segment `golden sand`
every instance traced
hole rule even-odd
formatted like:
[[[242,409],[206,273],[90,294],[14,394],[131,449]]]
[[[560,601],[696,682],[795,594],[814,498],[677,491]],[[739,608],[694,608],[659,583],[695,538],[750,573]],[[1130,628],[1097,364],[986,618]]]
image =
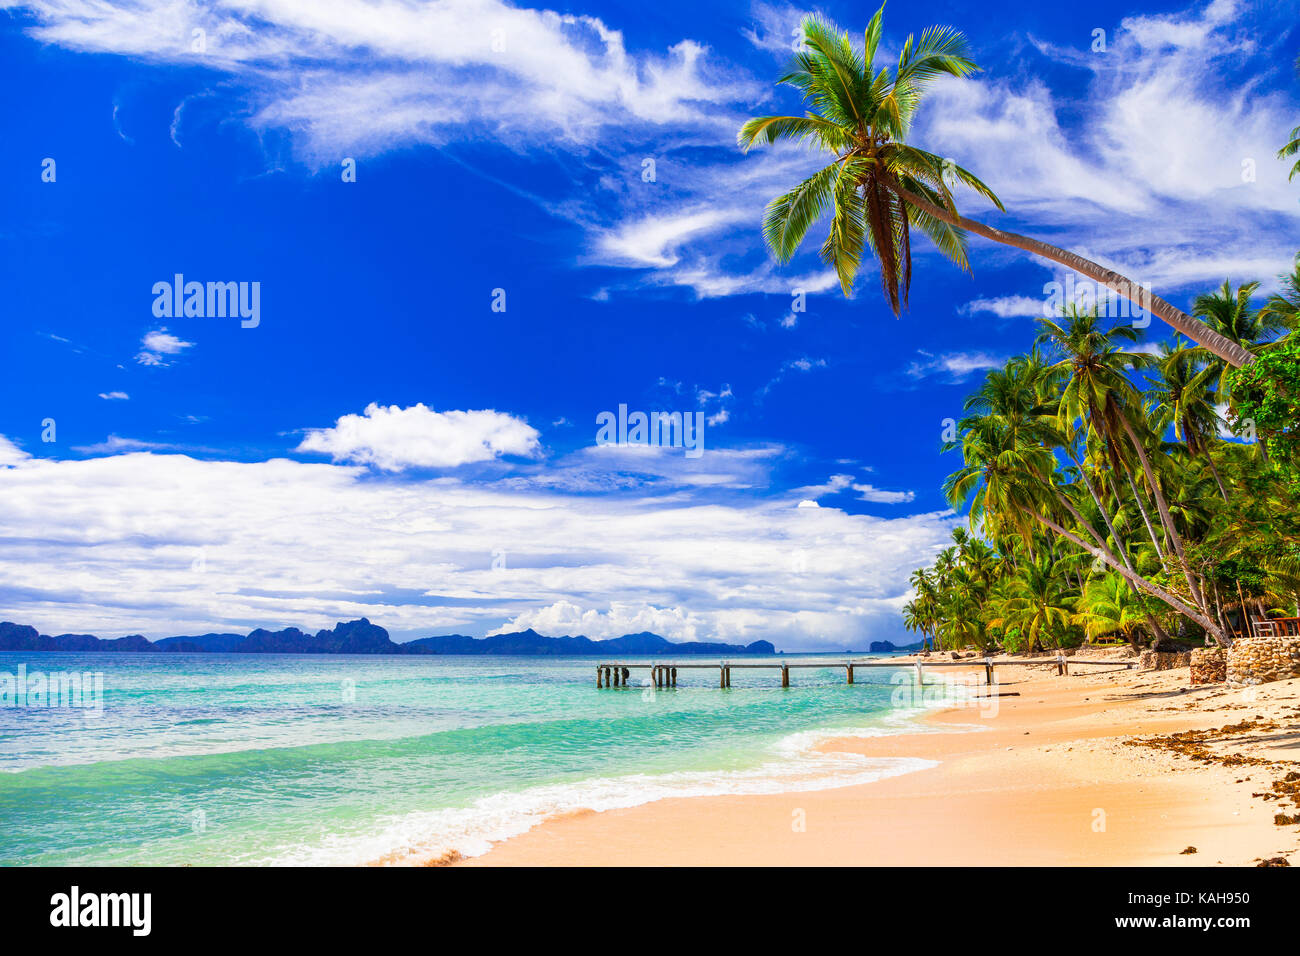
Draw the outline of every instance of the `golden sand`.
[[[633,808],[557,818],[458,865],[1251,865],[1281,857],[1300,865],[1300,825],[1273,822],[1297,811],[1300,762],[1300,679],[1249,688],[1189,687],[1188,669],[1154,672],[1076,668],[1061,678],[1052,667],[1006,667],[999,671],[1002,692],[995,716],[967,706],[928,715],[929,732],[828,741],[823,748],[874,756],[920,757],[940,762],[935,767],[858,786],[778,795],[668,799]]]

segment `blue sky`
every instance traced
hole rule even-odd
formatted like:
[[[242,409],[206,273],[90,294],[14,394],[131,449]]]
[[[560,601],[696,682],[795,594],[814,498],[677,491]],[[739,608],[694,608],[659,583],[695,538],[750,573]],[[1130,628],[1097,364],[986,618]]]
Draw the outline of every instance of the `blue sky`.
[[[1,615],[47,631],[165,634],[289,625],[312,628],[364,614],[401,637],[518,629],[607,637],[647,628],[677,639],[771,640],[788,649],[862,648],[870,639],[899,639],[907,573],[933,555],[955,520],[937,488],[957,463],[938,454],[940,432],[983,369],[1028,346],[1052,268],[976,240],[973,278],[919,247],[910,312],[894,319],[869,268],[846,300],[810,248],[785,267],[771,262],[758,236],[763,204],[812,170],[817,158],[792,148],[739,154],[734,131],[750,115],[796,110],[798,103],[774,86],[804,8],[777,4],[578,4],[549,10],[478,0],[439,3],[269,0],[0,3],[5,147],[0,153],[0,276],[8,320],[0,329],[9,365],[0,384]],[[895,3],[886,10],[885,52],[934,21],[965,29],[983,74],[937,85],[913,138],[979,173],[1007,203],[1008,216],[968,200],[966,211],[1105,261],[1179,305],[1228,276],[1272,284],[1296,251],[1300,190],[1272,156],[1300,115],[1293,64],[1300,45],[1295,3],[953,3]],[[596,447],[596,415],[620,408],[703,413],[705,450]],[[260,283],[260,320],[155,315],[153,286],[180,273],[188,280]],[[857,34],[870,11],[858,4],[816,7]]]

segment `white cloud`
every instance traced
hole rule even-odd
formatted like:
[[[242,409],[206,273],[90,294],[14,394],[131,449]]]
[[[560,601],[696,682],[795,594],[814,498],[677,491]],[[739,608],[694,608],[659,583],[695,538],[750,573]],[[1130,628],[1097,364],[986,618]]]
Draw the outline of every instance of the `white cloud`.
[[[539,433],[523,420],[494,410],[436,412],[422,403],[406,408],[371,403],[361,415],[350,414],[340,417],[333,427],[309,430],[296,451],[329,454],[333,461],[372,465],[380,470],[393,472],[413,468],[450,468],[465,464],[492,460],[503,455],[534,457],[540,452]]]
[[[976,82],[942,80],[921,115],[915,136],[917,142],[979,173],[1006,203],[1012,220],[986,208],[980,216],[992,224],[1027,231],[1131,276],[1168,298],[1176,291],[1222,281],[1225,276],[1265,280],[1288,269],[1294,239],[1280,224],[1295,215],[1295,193],[1286,180],[1286,167],[1274,158],[1281,136],[1294,125],[1294,107],[1287,96],[1259,88],[1267,73],[1289,74],[1292,57],[1263,43],[1281,44],[1283,33],[1244,29],[1238,3],[1220,1],[1169,15],[1128,17],[1110,32],[1105,53],[1033,40],[1044,59],[1027,61],[1030,72],[1040,63],[1068,64],[1092,74],[1085,97],[1069,98],[1040,81],[990,74]],[[989,255],[986,243],[976,239],[975,264]],[[1028,297],[1012,296],[998,302],[1013,303]],[[980,204],[966,200],[978,214]]]
[[[110,434],[103,442],[81,446],[74,446],[74,450],[85,454],[100,455],[114,455],[128,452],[165,450],[173,447],[166,444],[137,439]]]
[[[645,603],[612,603],[606,611],[582,607],[568,601],[559,601],[548,606],[523,612],[489,633],[510,633],[530,628],[549,636],[586,636],[599,641],[632,633],[651,632],[675,641],[697,641],[705,625],[702,618],[679,607],[661,608]]]
[[[758,150],[741,159],[734,152],[734,132],[745,118],[778,102],[773,72],[725,62],[698,37],[647,48],[595,16],[510,6],[501,0],[451,0],[421,4],[389,0],[257,0],[99,0],[0,0],[0,7],[31,10],[33,37],[70,48],[189,66],[197,60],[230,79],[222,88],[248,101],[233,107],[257,132],[287,131],[304,159],[319,166],[412,144],[488,139],[517,149],[540,148],[553,160],[557,143],[600,176],[564,198],[531,199],[587,232],[590,262],[638,270],[624,285],[690,288],[698,298],[835,289],[835,277],[816,260],[816,242],[788,268],[768,262],[758,240],[763,204],[811,172],[820,158],[794,146]],[[913,133],[916,144],[951,157],[984,176],[1009,205],[1011,216],[1000,216],[967,195],[968,210],[1098,258],[1166,293],[1234,274],[1263,280],[1288,269],[1293,233],[1283,226],[1296,208],[1284,165],[1272,157],[1295,118],[1288,96],[1263,91],[1262,78],[1290,71],[1284,19],[1263,19],[1253,35],[1240,29],[1239,4],[1220,0],[1179,13],[1128,17],[1110,31],[1107,54],[1012,35],[1018,68],[993,67],[976,79],[938,81]],[[784,59],[803,10],[789,4],[759,2],[741,31],[749,42]],[[1050,85],[1063,65],[1087,72],[1087,94]],[[660,164],[657,183],[641,182],[641,161],[650,155]],[[190,30],[207,30],[207,53],[190,51]],[[945,269],[923,241],[915,254]],[[603,299],[620,290],[616,281],[593,295]],[[976,266],[991,254],[976,248]],[[1255,179],[1242,181],[1247,160]]]
[[[874,503],[887,504],[898,504],[912,502],[915,498],[915,493],[909,490],[900,492],[879,489],[869,484],[853,484],[852,489],[860,493],[860,500]]]
[[[802,356],[797,358],[785,361],[777,372],[757,393],[757,399],[762,399],[791,372],[806,373],[827,367],[826,359]]]
[[[1007,356],[1001,356],[982,351],[960,351],[936,355],[918,349],[921,360],[911,362],[905,373],[916,380],[937,376],[945,378],[948,382],[953,384],[963,382],[973,373],[1002,366],[1007,361]]]
[[[147,332],[141,342],[142,350],[136,355],[137,363],[148,366],[164,366],[169,364],[165,357],[179,355],[184,349],[192,347],[193,343],[184,341],[164,328]]]
[[[797,488],[792,490],[792,494],[801,496],[812,500],[815,505],[816,500],[828,495],[837,494],[849,488],[853,481],[853,476],[848,474],[836,474],[830,476],[825,483]]]
[[[449,478],[420,482],[375,475],[361,467],[279,460],[260,462],[204,461],[177,454],[130,453],[83,460],[22,459],[5,473],[5,508],[0,511],[0,598],[10,618],[46,632],[145,633],[150,636],[292,625],[312,629],[364,615],[405,638],[440,633],[476,633],[527,622],[596,635],[646,626],[682,636],[744,642],[765,638],[787,649],[850,645],[898,634],[898,604],[907,591],[907,574],[931,559],[958,519],[948,511],[887,520],[828,508],[794,508],[785,496],[721,495],[710,486],[658,497],[621,489],[587,496],[495,483],[484,487]],[[493,554],[506,551],[505,568],[493,570]],[[0,443],[0,456],[21,455]]]
[[[635,123],[681,125],[708,121],[707,104],[744,94],[744,83],[712,69],[705,46],[685,38],[658,52],[631,53],[621,32],[595,17],[511,6],[501,0],[450,0],[419,4],[385,0],[303,3],[296,0],[140,0],[131,3],[81,0],[2,0],[0,6],[30,9],[37,22],[28,31],[39,40],[83,51],[121,54],[158,62],[202,65],[240,78],[251,90],[253,126],[291,129],[306,154],[335,161],[343,148],[357,154],[417,142],[442,142],[471,127],[504,139],[592,141],[605,126]],[[192,29],[206,30],[206,50],[192,50]]]
[[[112,391],[110,392],[103,392],[99,393],[99,398],[110,401],[123,400],[129,400],[129,394],[122,391]]]
[[[740,210],[702,209],[665,216],[654,216],[623,224],[599,240],[598,246],[606,261],[617,264],[665,268],[676,265],[680,259],[676,251],[688,239],[705,235],[737,221],[744,213]]]
[[[32,457],[16,445],[5,436],[0,435],[0,467],[11,467],[28,460]]]
[[[773,54],[776,59],[784,64],[793,57],[796,43],[802,38],[801,21],[813,11],[799,8],[787,3],[772,4],[760,1],[751,5],[752,23],[740,32],[755,47]]]
[[[1026,317],[1041,317],[1044,313],[1044,304],[1046,297],[1036,299],[1028,296],[1018,295],[975,299],[958,308],[959,314],[968,315],[989,313],[1001,318]]]

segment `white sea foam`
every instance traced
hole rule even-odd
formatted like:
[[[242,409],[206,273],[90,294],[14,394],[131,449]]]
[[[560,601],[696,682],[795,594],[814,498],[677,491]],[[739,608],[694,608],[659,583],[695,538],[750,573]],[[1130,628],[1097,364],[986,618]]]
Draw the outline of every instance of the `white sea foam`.
[[[716,771],[688,771],[595,778],[566,784],[540,786],[483,797],[468,807],[410,813],[386,819],[371,833],[327,836],[314,845],[294,847],[270,858],[250,862],[274,865],[354,865],[380,861],[396,864],[417,864],[455,852],[465,857],[481,855],[498,843],[524,833],[553,817],[584,810],[604,811],[639,806],[662,799],[701,796],[754,795],[815,791],[864,784],[937,765],[935,761],[916,758],[873,758],[839,751],[823,752],[816,747],[829,739],[849,737],[874,737],[927,730],[914,719],[921,710],[882,713],[876,726],[822,729],[789,734],[776,744],[772,758],[751,769]]]

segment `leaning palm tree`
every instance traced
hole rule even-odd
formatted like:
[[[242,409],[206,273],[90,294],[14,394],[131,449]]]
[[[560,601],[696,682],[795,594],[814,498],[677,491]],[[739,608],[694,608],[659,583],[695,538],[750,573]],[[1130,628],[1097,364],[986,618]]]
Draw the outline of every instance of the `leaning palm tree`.
[[[968,56],[965,36],[949,26],[933,26],[904,42],[896,68],[876,68],[875,59],[882,32],[883,5],[868,23],[861,52],[853,47],[848,34],[817,15],[803,20],[805,50],[797,55],[792,69],[777,82],[798,88],[807,106],[806,115],[757,117],[745,123],[737,138],[743,150],[788,139],[814,146],[834,157],[829,164],[767,206],[763,233],[774,255],[783,262],[790,260],[813,225],[830,211],[829,233],[820,251],[824,261],[835,268],[844,295],[850,294],[867,244],[877,260],[886,297],[895,316],[906,306],[912,276],[911,228],[919,229],[951,260],[968,271],[967,232],[1027,251],[1068,267],[1140,305],[1235,367],[1251,363],[1255,356],[1126,277],[1059,247],[960,216],[949,186],[964,185],[1005,212],[994,192],[969,170],[908,143],[910,127],[929,84],[938,76],[967,77],[979,69]]]

